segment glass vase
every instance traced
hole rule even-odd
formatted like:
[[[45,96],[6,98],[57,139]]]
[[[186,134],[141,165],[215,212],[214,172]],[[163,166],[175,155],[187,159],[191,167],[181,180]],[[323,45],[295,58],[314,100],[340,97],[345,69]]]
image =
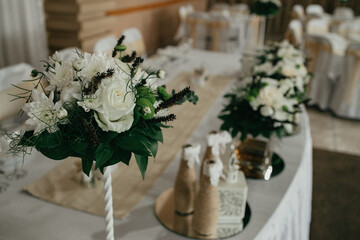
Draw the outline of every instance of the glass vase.
[[[271,136],[269,139],[261,137],[256,137],[248,136],[242,143],[238,138],[233,141],[232,148],[234,156],[237,160],[241,170],[243,171],[246,177],[251,178],[269,180],[271,176],[273,170],[272,163],[272,158],[274,146],[274,142],[275,136]]]

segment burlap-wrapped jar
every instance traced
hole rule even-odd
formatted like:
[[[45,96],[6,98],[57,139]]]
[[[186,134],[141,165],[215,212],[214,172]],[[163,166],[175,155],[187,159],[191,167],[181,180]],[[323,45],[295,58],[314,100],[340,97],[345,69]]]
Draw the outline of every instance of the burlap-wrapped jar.
[[[203,173],[200,179],[200,186],[198,194],[195,203],[195,210],[193,220],[193,232],[197,238],[210,239],[216,238],[217,234],[217,229],[218,221],[220,206],[219,194],[217,186],[211,185],[210,177]],[[213,160],[206,159],[205,161],[204,168],[206,168],[206,165],[210,166],[216,162]]]
[[[194,205],[196,193],[196,175],[195,171],[194,164],[189,164],[188,159],[184,155],[185,150],[194,146],[190,145],[187,145],[183,147],[182,156],[174,187],[174,204],[175,208],[174,223],[174,231],[185,235],[189,235],[191,230],[191,224],[194,211]]]

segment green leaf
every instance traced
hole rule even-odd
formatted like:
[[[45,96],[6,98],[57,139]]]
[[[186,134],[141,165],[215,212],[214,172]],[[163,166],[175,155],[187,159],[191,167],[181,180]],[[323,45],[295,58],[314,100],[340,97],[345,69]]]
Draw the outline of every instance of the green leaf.
[[[56,160],[62,160],[72,155],[73,151],[72,153],[70,146],[66,145],[64,145],[60,147],[50,148],[45,148],[37,147],[36,145],[36,149],[42,153],[42,154],[51,159]]]
[[[109,144],[119,133],[113,131],[109,131],[107,132],[103,132],[103,134],[102,134],[100,142]]]
[[[123,162],[124,164],[129,165],[129,164],[131,157],[131,153],[132,152],[121,149],[118,148],[114,153],[112,157],[106,162],[106,166],[108,166],[116,164],[119,162]]]
[[[137,129],[136,132],[146,136],[152,139],[159,141],[163,143],[163,137],[162,132],[160,127],[154,126],[150,126],[147,128]]]
[[[158,148],[158,143],[155,139],[155,142],[154,140],[150,146],[148,146],[148,148],[152,154],[153,157],[155,158],[157,154]]]
[[[121,135],[116,138],[116,143],[118,147],[122,149],[131,151],[136,154],[142,155],[151,156],[151,153],[149,151],[147,146],[150,146],[151,143],[149,141],[144,135],[134,132],[129,135]]]
[[[88,176],[89,176],[90,171],[93,165],[93,160],[85,158],[84,156],[82,159],[82,169],[84,173]]]
[[[147,168],[148,162],[148,156],[146,156],[135,154],[136,161],[142,176],[143,180],[145,179],[145,173]]]
[[[48,131],[44,131],[36,137],[36,141],[35,145],[38,147],[43,148],[54,148],[59,146],[62,145],[62,139],[61,132],[59,131],[52,133],[46,132]]]
[[[75,139],[71,139],[69,140],[69,144],[73,151],[83,156],[89,155],[88,154],[89,143],[83,139],[77,138]]]
[[[95,154],[96,163],[95,165],[95,169],[99,168],[99,167],[104,165],[112,156],[113,155],[113,151],[108,144],[104,143],[100,143],[96,149]]]

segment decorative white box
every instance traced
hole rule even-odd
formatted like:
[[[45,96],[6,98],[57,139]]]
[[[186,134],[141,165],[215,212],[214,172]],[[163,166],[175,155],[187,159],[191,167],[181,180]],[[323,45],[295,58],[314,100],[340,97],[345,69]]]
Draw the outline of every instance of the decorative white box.
[[[218,222],[220,224],[229,224],[229,227],[234,224],[234,227],[238,228],[240,223],[242,226],[242,221],[245,215],[246,202],[247,198],[248,187],[246,181],[245,174],[241,171],[239,171],[237,182],[233,183],[229,183],[222,179],[219,183],[218,187],[220,200],[220,210]]]

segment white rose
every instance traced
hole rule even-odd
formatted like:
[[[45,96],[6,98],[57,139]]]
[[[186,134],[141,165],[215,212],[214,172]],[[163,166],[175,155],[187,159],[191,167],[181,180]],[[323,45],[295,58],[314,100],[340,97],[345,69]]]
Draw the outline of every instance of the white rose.
[[[275,108],[276,109],[281,108],[281,107],[285,100],[282,93],[279,90],[279,89],[273,86],[269,85],[266,86],[260,90],[258,97],[263,105],[271,106]]]
[[[99,86],[98,90],[96,92],[97,102],[102,104],[99,108],[100,111],[96,111],[95,118],[100,127],[105,131],[114,131],[119,133],[123,132],[127,130],[132,126],[133,120],[133,110],[135,106],[135,93],[129,89],[127,80],[123,78],[121,73],[117,72],[112,77],[104,79]]]
[[[272,115],[273,115],[274,111],[272,107],[268,106],[264,106],[260,108],[260,111],[261,115],[266,116],[264,117],[268,117]]]
[[[68,102],[72,102],[76,100],[76,99],[79,100],[81,99],[81,86],[80,82],[76,81],[77,82],[72,82],[67,86],[63,89],[60,95],[60,99],[61,99],[63,103]]]
[[[293,94],[294,92],[294,84],[292,80],[288,79],[284,79],[279,81],[279,89],[283,94],[288,93]]]
[[[283,66],[281,68],[281,74],[287,77],[296,77],[297,75],[297,70],[294,65],[290,64],[283,64]]]
[[[288,113],[287,113],[280,109],[276,110],[275,111],[275,112],[273,116],[271,117],[274,119],[280,121],[286,121],[288,118]]]

